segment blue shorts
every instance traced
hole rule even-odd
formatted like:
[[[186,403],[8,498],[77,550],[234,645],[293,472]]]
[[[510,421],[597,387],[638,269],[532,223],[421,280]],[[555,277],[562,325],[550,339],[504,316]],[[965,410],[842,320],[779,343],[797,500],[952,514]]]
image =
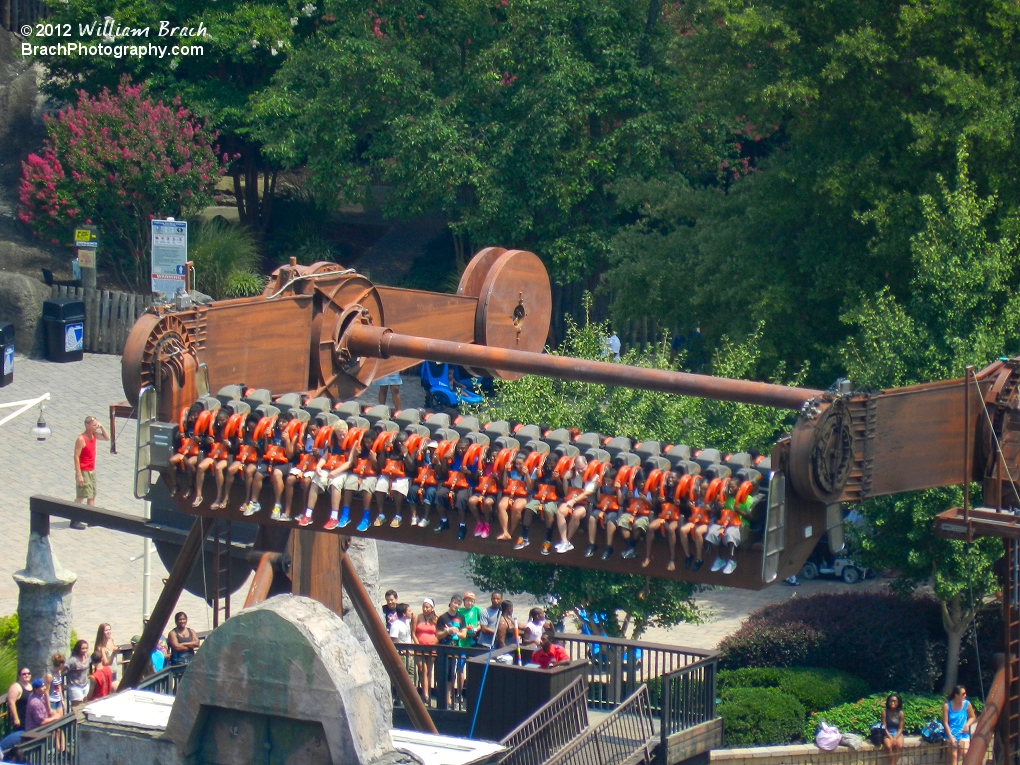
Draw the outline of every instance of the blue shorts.
[[[375,381],[375,384],[382,386],[398,386],[402,385],[402,380],[400,372],[396,372],[385,376]]]

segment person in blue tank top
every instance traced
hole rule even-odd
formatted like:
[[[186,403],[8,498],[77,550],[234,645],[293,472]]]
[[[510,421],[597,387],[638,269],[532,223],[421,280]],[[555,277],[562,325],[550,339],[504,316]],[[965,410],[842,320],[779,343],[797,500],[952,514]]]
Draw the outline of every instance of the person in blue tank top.
[[[943,707],[943,721],[948,739],[951,765],[957,765],[959,757],[965,755],[969,748],[971,732],[975,721],[975,712],[967,697],[966,690],[962,685],[954,687]]]

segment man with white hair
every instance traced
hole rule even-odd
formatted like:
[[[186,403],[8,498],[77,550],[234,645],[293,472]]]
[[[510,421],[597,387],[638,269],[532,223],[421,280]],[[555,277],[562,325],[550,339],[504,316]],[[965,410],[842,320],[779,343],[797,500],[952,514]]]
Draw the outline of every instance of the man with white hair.
[[[598,489],[598,479],[592,474],[585,480],[588,464],[584,456],[579,455],[575,458],[572,469],[563,476],[566,500],[557,509],[556,519],[560,540],[555,548],[558,553],[566,553],[574,548],[570,541],[586,516],[589,502]]]

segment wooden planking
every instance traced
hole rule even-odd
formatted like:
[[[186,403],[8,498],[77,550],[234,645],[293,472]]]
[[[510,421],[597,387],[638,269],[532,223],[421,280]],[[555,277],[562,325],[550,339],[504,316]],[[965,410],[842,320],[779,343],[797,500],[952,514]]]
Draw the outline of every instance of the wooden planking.
[[[106,290],[96,291],[65,285],[54,285],[52,293],[53,297],[81,299],[84,303],[86,315],[84,333],[85,351],[93,353],[117,354],[121,353],[132,328],[137,320],[152,304],[152,296]]]

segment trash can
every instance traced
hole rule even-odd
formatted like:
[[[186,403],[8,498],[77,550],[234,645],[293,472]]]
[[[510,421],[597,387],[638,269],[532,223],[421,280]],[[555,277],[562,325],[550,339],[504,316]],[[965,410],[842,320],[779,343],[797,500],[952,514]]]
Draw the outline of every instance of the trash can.
[[[85,313],[83,299],[69,297],[60,297],[43,301],[43,316],[46,338],[46,359],[55,362],[66,362],[79,361],[83,358]]]
[[[2,368],[0,376],[0,388],[9,385],[13,380],[13,374],[14,354],[15,332],[14,325],[10,323],[0,323],[0,362],[2,362]]]

